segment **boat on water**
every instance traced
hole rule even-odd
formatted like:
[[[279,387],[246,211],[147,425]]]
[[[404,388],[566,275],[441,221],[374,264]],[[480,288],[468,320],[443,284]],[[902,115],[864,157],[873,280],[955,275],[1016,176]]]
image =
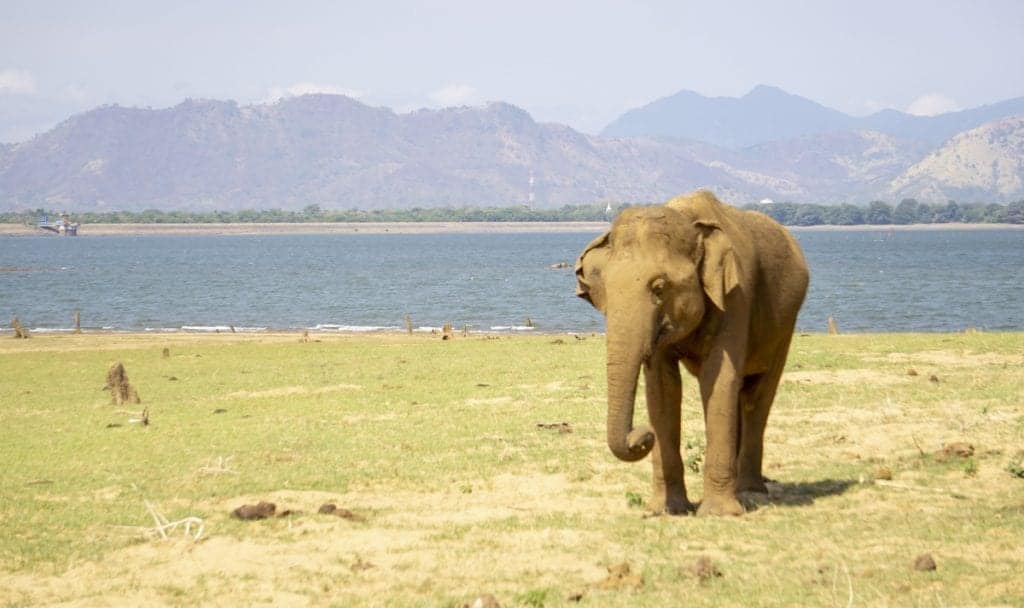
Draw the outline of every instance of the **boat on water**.
[[[60,236],[77,236],[78,230],[80,223],[71,221],[69,214],[65,213],[60,213],[60,220],[54,223],[50,222],[47,214],[41,214],[38,226],[45,231],[52,232]]]

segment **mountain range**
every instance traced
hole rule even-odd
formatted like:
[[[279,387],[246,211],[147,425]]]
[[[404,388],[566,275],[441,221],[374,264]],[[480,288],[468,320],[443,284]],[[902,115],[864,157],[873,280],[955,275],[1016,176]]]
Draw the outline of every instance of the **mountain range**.
[[[740,98],[717,97],[710,98],[691,91],[683,91],[627,112],[607,126],[600,134],[607,137],[671,137],[709,142],[724,147],[737,148],[808,135],[857,131],[873,131],[937,147],[956,134],[994,120],[1024,113],[1024,96],[976,108],[933,116],[916,116],[888,108],[865,117],[854,117],[774,87],[759,85]]]
[[[535,122],[527,112],[506,103],[399,113],[339,95],[304,95],[268,104],[240,105],[231,101],[189,100],[168,109],[143,109],[107,105],[71,117],[53,129],[22,143],[0,144],[0,210],[46,208],[72,211],[167,209],[300,209],[313,203],[325,208],[392,208],[531,204],[539,208],[599,202],[654,202],[700,187],[710,187],[731,203],[745,203],[765,199],[827,203],[913,198],[934,203],[949,200],[1003,202],[1024,198],[1024,98],[932,117],[918,117],[889,110],[858,119],[773,87],[760,86],[741,98],[710,98],[685,91],[623,114],[598,136],[583,134],[563,125]]]

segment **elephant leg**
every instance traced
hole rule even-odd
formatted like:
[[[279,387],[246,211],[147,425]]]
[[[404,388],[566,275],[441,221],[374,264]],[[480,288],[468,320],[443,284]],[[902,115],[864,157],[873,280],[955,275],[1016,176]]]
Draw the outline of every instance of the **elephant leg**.
[[[738,442],[738,491],[767,493],[762,472],[763,456],[763,440],[767,420],[785,364],[785,357],[776,362],[769,371],[756,376],[748,377],[740,394],[740,415],[741,419]]]
[[[704,472],[704,496],[698,510],[698,515],[740,515],[745,511],[737,498],[737,461],[740,425],[739,404],[740,380],[736,362],[724,349],[716,349],[705,361],[700,378],[702,400],[705,406],[706,450]]]
[[[650,505],[653,512],[672,514],[685,514],[694,510],[686,494],[683,465],[680,450],[681,421],[680,417],[681,399],[681,380],[678,363],[661,353],[653,357],[644,367],[647,403],[649,415],[656,439],[652,453],[653,475],[653,493]]]

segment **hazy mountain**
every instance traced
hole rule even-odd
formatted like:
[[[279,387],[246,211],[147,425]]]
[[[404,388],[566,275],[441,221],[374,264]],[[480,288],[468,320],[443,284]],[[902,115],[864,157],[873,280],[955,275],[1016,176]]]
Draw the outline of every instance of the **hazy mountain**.
[[[741,98],[718,97],[710,98],[691,91],[683,91],[628,112],[608,125],[600,135],[607,137],[669,137],[703,141],[726,147],[737,148],[765,142],[786,139],[803,135],[853,129],[855,119],[837,111],[774,87],[760,85]]]
[[[792,191],[782,191],[776,196],[786,200],[826,203],[847,202],[865,202],[877,197],[887,189],[890,182],[927,154],[929,147],[918,142],[903,140],[886,134],[873,131],[860,131],[808,135],[796,138],[751,146],[735,153],[738,163],[748,169],[799,185],[799,189]]]
[[[627,112],[607,126],[600,134],[610,137],[673,137],[699,140],[730,148],[738,148],[807,135],[837,132],[875,131],[906,140],[915,140],[935,147],[957,133],[1004,117],[1024,113],[1024,97],[971,109],[934,116],[916,116],[893,110],[884,110],[866,117],[853,117],[773,87],[760,85],[741,98],[718,97],[710,98],[691,91],[683,91]]]
[[[958,135],[941,147],[872,130],[835,130],[783,138],[735,149],[695,140],[645,137],[611,138],[585,135],[563,125],[537,123],[525,111],[504,103],[399,114],[338,95],[307,95],[265,105],[240,106],[230,101],[190,100],[171,108],[153,110],[107,106],[74,116],[51,130],[23,143],[0,146],[0,210],[35,208],[89,210],[301,208],[315,203],[325,208],[395,208],[477,205],[512,205],[530,202],[539,208],[601,201],[654,202],[700,187],[709,187],[738,205],[766,198],[799,202],[864,202],[907,195],[931,202],[1016,199],[1024,197],[1021,181],[1021,119],[999,121]],[[766,88],[751,96],[792,102],[791,96]],[[818,114],[822,124],[838,118],[828,109]],[[791,128],[800,113],[794,111],[785,122]],[[991,105],[971,112],[1004,111]],[[795,108],[811,103],[796,97]]]
[[[383,108],[373,108],[341,95],[306,95],[267,105],[243,106],[223,101],[188,101],[169,109],[151,110],[107,106],[73,117],[49,132],[7,149],[0,157],[0,208],[64,207],[68,209],[223,208],[300,208],[308,204],[349,208],[521,204],[529,201],[531,173],[537,207],[608,200],[625,201],[659,200],[692,187],[711,185],[755,196],[769,192],[694,160],[693,146],[680,142],[616,141],[583,135],[565,126],[536,123],[525,111],[500,102],[481,108],[456,108],[399,114]]]
[[[935,146],[939,145],[960,132],[978,127],[992,121],[1011,116],[1024,114],[1024,96],[975,108],[933,116],[916,116],[893,110],[885,110],[860,119],[860,128],[870,129],[886,133],[905,139],[915,140]]]
[[[959,134],[907,170],[892,182],[890,189],[891,198],[913,197],[922,200],[984,200],[994,202],[1008,202],[1021,199],[1024,190],[1024,115],[1001,119]]]

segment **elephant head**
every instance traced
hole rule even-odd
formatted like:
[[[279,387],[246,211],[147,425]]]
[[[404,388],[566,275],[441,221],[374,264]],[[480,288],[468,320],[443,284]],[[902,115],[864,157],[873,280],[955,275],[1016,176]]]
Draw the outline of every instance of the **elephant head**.
[[[737,286],[739,272],[729,239],[714,217],[697,218],[685,211],[666,206],[626,208],[607,232],[588,244],[576,262],[577,294],[606,316],[608,404],[607,442],[614,455],[625,462],[643,459],[654,446],[655,435],[649,426],[633,427],[633,412],[640,368],[662,349],[675,347],[695,338],[708,315],[726,309],[726,295]]]

